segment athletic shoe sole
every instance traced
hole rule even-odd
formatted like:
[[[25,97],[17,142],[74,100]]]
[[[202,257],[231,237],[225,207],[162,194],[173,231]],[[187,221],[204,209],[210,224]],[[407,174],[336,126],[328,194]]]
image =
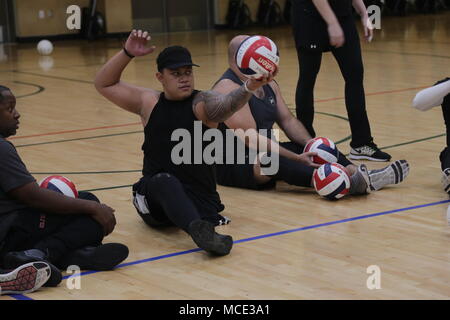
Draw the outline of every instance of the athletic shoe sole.
[[[349,156],[350,159],[357,160],[367,160],[381,162],[387,162],[391,159],[384,159],[376,158],[365,155],[355,155],[350,153]]]
[[[3,267],[7,269],[13,269],[18,268],[22,265],[26,263],[33,262],[42,262],[39,259],[25,255],[23,252],[10,252],[5,255],[3,261]],[[48,280],[44,285],[46,287],[56,287],[62,280],[62,275],[59,269],[48,261],[43,262],[51,268],[50,276]]]
[[[0,274],[0,294],[24,294],[33,292],[39,289],[47,282],[51,275],[51,270],[49,265],[44,262],[32,262],[23,265],[6,274]]]
[[[211,223],[201,220],[194,220],[189,226],[189,233],[196,244],[200,248],[214,255],[221,256],[228,255],[232,248],[233,244],[233,240],[231,236],[227,235],[221,235],[215,232],[214,227]]]

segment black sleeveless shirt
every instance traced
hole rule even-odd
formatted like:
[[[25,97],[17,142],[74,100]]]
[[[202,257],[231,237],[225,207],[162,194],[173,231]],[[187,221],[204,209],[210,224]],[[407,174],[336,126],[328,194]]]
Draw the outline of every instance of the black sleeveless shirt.
[[[250,107],[251,112],[256,123],[257,129],[272,129],[275,122],[277,118],[276,96],[272,88],[268,84],[263,86],[264,93],[264,97],[261,99],[253,95],[248,103]],[[243,83],[235,73],[229,68],[221,77],[219,80],[228,79],[239,85]]]
[[[199,91],[194,91],[190,97],[181,101],[172,101],[165,98],[164,93],[161,93],[159,100],[152,111],[148,122],[144,130],[145,136],[145,140],[142,148],[144,155],[143,176],[152,176],[158,173],[163,172],[170,173],[180,180],[184,187],[196,193],[197,196],[208,199],[208,202],[213,202],[219,211],[223,210],[219,195],[216,190],[215,166],[204,163],[202,155],[205,147],[208,143],[202,142],[203,131],[209,128],[197,119],[193,111],[193,100],[195,96]],[[171,141],[172,133],[178,129],[182,129],[190,138],[191,146],[189,163],[174,164],[172,160],[172,149],[185,140],[177,137],[178,141]],[[193,146],[199,142],[202,154],[194,154],[195,150],[200,151]],[[195,125],[200,134],[195,136],[194,131]],[[195,157],[199,158],[197,162],[194,163]]]
[[[271,138],[271,130],[277,118],[277,105],[275,92],[273,90],[269,85],[263,85],[264,97],[260,99],[254,95],[251,98],[248,103],[253,117],[255,121],[257,130],[266,129],[267,131],[260,133],[269,138]],[[225,79],[228,79],[241,86],[242,82],[236,74],[229,68],[221,77],[218,81]],[[237,158],[237,150],[239,150],[238,144],[244,144],[241,140],[235,137],[234,141],[235,145],[235,161]],[[219,123],[219,128],[223,133],[228,127],[223,123]],[[249,153],[249,149],[245,145],[246,157],[250,163],[253,163],[253,159],[248,159]],[[224,160],[226,156],[226,148],[224,143],[223,154]]]

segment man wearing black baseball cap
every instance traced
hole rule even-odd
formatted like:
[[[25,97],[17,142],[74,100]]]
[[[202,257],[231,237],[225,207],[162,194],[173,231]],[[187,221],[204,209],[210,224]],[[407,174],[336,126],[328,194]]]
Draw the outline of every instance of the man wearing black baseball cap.
[[[201,127],[202,135],[207,128],[217,128],[219,122],[223,122],[246,104],[253,92],[273,79],[272,73],[258,80],[249,79],[242,86],[226,95],[210,91],[198,91],[194,89],[194,77],[193,66],[199,66],[192,62],[191,54],[185,47],[171,46],[163,50],[157,58],[157,70],[156,77],[162,85],[162,91],[134,86],[121,81],[121,74],[130,61],[137,56],[144,56],[153,52],[156,47],[147,45],[151,38],[147,32],[133,30],[126,42],[124,48],[106,63],[97,74],[95,80],[96,89],[105,97],[120,107],[140,116],[144,126],[145,140],[142,148],[144,152],[143,176],[133,187],[133,203],[138,213],[145,222],[152,227],[175,225],[185,230],[199,247],[214,255],[226,255],[230,252],[233,242],[231,236],[215,233],[215,226],[228,223],[228,219],[219,214],[224,208],[216,189],[214,167],[202,160],[201,165],[192,160],[179,164],[172,159],[172,151],[178,141],[172,141],[172,134],[178,129],[188,130],[193,146],[194,128]],[[196,149],[192,147],[191,158],[195,158]],[[206,144],[200,142],[202,155]]]

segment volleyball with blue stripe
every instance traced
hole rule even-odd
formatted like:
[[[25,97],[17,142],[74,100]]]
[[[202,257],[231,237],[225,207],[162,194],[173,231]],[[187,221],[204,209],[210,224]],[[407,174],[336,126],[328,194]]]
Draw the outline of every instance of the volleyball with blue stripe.
[[[318,164],[333,163],[338,162],[339,152],[336,147],[335,143],[331,140],[327,138],[321,137],[317,137],[312,139],[308,142],[304,148],[304,152],[314,152],[318,155],[313,157],[313,162]]]
[[[56,175],[52,175],[45,178],[38,183],[40,187],[60,193],[72,198],[78,198],[78,192],[76,188],[74,183],[65,177]]]
[[[269,73],[269,72],[274,73],[278,67],[280,59],[277,46],[272,40],[264,36],[256,35],[248,38],[242,42],[237,50],[235,58],[237,67],[245,75],[252,78],[258,78]]]
[[[328,163],[323,165],[316,170],[313,175],[313,181],[314,187],[318,194],[321,196],[331,200],[336,200],[341,198],[348,194],[350,187],[350,178],[348,174],[346,169],[341,165],[337,163]]]

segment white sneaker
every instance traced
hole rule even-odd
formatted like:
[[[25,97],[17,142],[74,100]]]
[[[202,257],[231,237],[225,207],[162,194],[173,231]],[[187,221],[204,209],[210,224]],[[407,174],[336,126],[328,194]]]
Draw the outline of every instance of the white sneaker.
[[[371,184],[371,189],[376,191],[381,189],[387,185],[401,183],[408,176],[409,172],[409,163],[405,160],[397,160],[388,166],[382,169],[369,171],[370,182]]]
[[[7,294],[26,294],[37,290],[45,284],[50,277],[51,273],[50,267],[47,263],[38,261],[40,262],[33,262],[25,264],[6,274],[0,274],[0,295]]]

